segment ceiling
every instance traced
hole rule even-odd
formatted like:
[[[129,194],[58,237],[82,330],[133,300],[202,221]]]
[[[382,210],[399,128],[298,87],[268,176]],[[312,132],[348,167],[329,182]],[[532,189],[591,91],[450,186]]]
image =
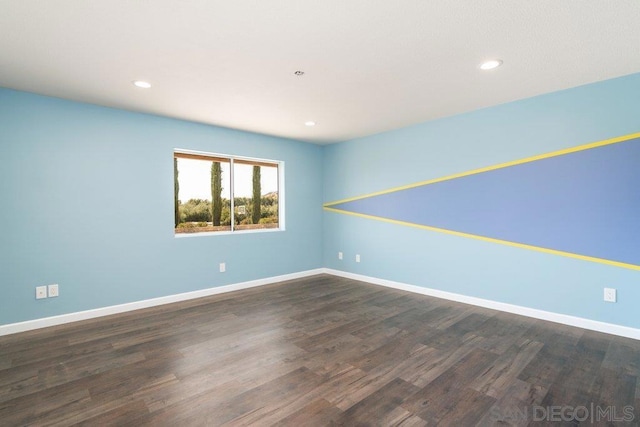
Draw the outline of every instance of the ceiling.
[[[75,100],[318,143],[342,141],[528,97],[629,74],[640,72],[640,1],[632,0],[277,0],[0,0],[0,86]],[[480,62],[493,58],[504,60],[503,66],[490,71],[479,70]],[[153,84],[149,90],[133,87],[133,80],[145,80]],[[303,124],[311,119],[317,123],[313,128]]]

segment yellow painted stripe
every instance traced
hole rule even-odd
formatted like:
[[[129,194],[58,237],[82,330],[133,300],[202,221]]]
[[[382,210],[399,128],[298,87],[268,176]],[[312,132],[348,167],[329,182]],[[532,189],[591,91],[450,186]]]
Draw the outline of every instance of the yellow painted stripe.
[[[354,197],[344,199],[327,203],[322,206],[329,207],[339,204],[381,195],[435,183],[486,172],[545,159],[577,152],[600,147],[615,144],[637,138],[640,138],[640,132],[631,134],[569,148],[507,162],[491,166],[476,169],[464,172],[402,186]]]
[[[494,243],[500,244],[557,255],[593,262],[636,270],[640,271],[640,265],[631,264],[600,258],[588,256],[567,252],[541,247],[514,242],[461,232],[441,228],[402,221],[371,215],[352,212],[324,206],[324,210],[337,213],[385,222],[399,225],[406,226],[437,232]]]

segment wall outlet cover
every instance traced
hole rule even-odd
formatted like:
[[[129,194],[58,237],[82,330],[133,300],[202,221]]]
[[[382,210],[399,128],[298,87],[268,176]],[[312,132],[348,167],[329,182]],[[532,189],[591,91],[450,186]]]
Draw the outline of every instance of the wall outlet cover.
[[[57,284],[50,284],[52,285],[48,285],[48,296],[49,298],[54,297],[58,297],[59,295],[59,285]]]
[[[612,288],[604,288],[604,301],[609,302],[616,302],[617,300],[617,295],[616,289]]]

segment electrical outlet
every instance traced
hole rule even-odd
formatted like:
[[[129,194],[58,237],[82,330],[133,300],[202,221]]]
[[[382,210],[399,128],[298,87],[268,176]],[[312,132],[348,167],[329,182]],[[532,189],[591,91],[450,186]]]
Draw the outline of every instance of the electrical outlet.
[[[52,285],[48,285],[48,297],[50,298],[59,296],[59,285],[57,284],[50,284]]]
[[[355,259],[356,263],[359,263],[361,260],[361,258],[359,254],[356,254]]]
[[[226,271],[226,265],[224,262],[219,264],[219,270],[222,274],[223,273]]]
[[[343,259],[343,252],[338,252],[338,259],[341,260]]]
[[[47,286],[40,286],[36,287],[36,299],[42,299],[47,298]]]
[[[604,301],[609,302],[616,302],[617,300],[617,295],[616,289],[612,288],[604,288]]]

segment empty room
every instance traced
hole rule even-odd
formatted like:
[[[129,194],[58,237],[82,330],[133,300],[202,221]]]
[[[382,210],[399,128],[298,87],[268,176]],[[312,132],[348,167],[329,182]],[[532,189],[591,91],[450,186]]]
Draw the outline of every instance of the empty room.
[[[0,426],[326,426],[433,426],[639,425],[640,413],[640,159],[640,2],[629,0],[344,1],[2,0],[0,6],[0,221],[5,227],[0,245]]]

